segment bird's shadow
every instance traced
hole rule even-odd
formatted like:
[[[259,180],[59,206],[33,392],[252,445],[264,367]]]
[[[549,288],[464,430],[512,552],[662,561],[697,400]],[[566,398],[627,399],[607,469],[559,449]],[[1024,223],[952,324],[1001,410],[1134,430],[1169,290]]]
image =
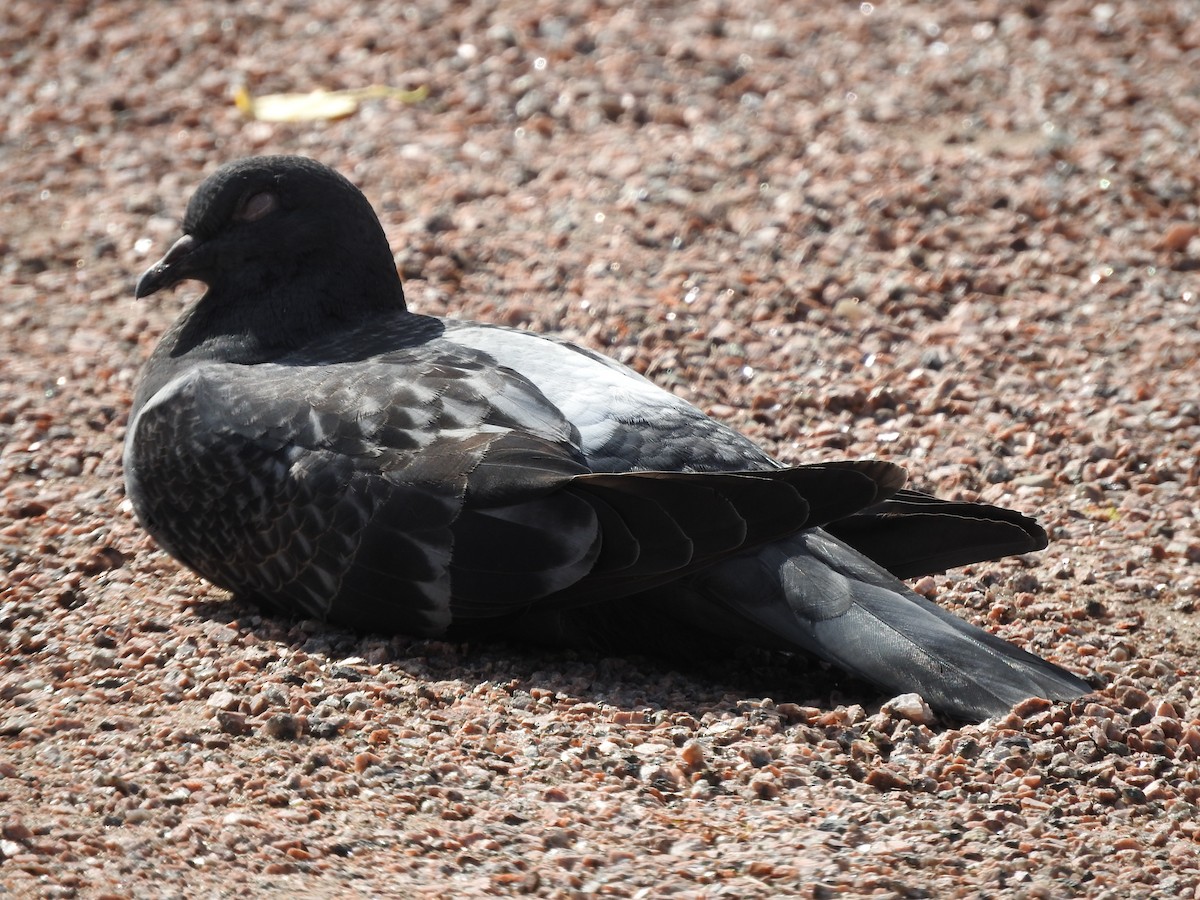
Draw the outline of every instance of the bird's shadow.
[[[823,710],[857,703],[870,713],[887,699],[874,687],[815,660],[785,652],[737,644],[721,656],[674,654],[668,659],[637,653],[614,655],[588,650],[550,647],[499,640],[448,641],[395,635],[362,634],[330,624],[291,618],[247,600],[198,598],[188,605],[195,614],[284,649],[299,650],[318,662],[326,691],[334,693],[341,678],[347,691],[365,676],[355,666],[363,662],[437,690],[457,681],[468,688],[483,683],[501,684],[507,692],[543,690],[563,698],[631,712],[658,712],[688,714],[698,719],[706,715],[744,711],[746,702],[765,698]]]

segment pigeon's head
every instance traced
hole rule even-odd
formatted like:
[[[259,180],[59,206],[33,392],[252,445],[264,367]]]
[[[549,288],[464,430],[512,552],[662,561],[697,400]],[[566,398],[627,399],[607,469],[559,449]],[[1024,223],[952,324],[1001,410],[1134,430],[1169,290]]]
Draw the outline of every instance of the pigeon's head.
[[[232,313],[247,322],[260,321],[268,327],[275,316],[352,319],[358,314],[386,307],[403,308],[403,294],[386,236],[369,202],[349,180],[324,165],[303,157],[273,156],[242,159],[221,167],[201,184],[189,202],[183,222],[184,235],[137,281],[136,296],[142,298],[191,278],[205,283],[209,289],[199,305]]]

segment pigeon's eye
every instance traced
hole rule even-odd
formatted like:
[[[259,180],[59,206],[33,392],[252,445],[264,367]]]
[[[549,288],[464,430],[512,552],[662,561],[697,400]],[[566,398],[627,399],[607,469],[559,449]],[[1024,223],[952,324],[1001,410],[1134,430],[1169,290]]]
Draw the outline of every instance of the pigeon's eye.
[[[261,191],[252,194],[245,198],[239,205],[233,216],[235,221],[248,222],[258,221],[276,209],[279,204],[278,196],[270,191]]]

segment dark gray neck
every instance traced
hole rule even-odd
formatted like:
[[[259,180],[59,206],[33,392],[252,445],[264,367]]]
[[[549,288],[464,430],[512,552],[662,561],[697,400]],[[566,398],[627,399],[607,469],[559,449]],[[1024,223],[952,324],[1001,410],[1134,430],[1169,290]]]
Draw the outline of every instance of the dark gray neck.
[[[134,398],[133,415],[169,381],[196,365],[206,362],[252,365],[286,360],[299,364],[312,364],[331,359],[348,361],[400,350],[434,339],[446,329],[442,320],[409,312],[401,300],[372,313],[353,316],[292,317],[273,327],[220,314],[220,307],[206,306],[207,294],[180,317],[163,336],[145,366]]]

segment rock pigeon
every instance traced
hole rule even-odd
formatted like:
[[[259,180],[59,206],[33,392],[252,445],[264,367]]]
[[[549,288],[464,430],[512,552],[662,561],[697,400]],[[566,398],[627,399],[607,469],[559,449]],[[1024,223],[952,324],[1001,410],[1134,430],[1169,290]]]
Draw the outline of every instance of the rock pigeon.
[[[139,521],[168,553],[218,586],[285,611],[369,631],[458,638],[494,637],[607,649],[728,649],[742,642],[810,654],[895,693],[917,692],[944,715],[975,720],[1001,713],[1031,695],[1066,701],[1090,690],[1078,677],[948,613],[898,579],[1045,547],[1046,534],[1031,518],[992,506],[944,501],[904,488],[904,470],[886,461],[864,460],[785,467],[745,437],[622,365],[586,348],[524,331],[409,312],[385,232],[366,197],[344,176],[308,158],[245,158],[222,167],[201,184],[187,206],[182,237],[137,282],[138,299],[193,278],[208,286],[152,351],[136,391],[123,455],[127,492]]]

